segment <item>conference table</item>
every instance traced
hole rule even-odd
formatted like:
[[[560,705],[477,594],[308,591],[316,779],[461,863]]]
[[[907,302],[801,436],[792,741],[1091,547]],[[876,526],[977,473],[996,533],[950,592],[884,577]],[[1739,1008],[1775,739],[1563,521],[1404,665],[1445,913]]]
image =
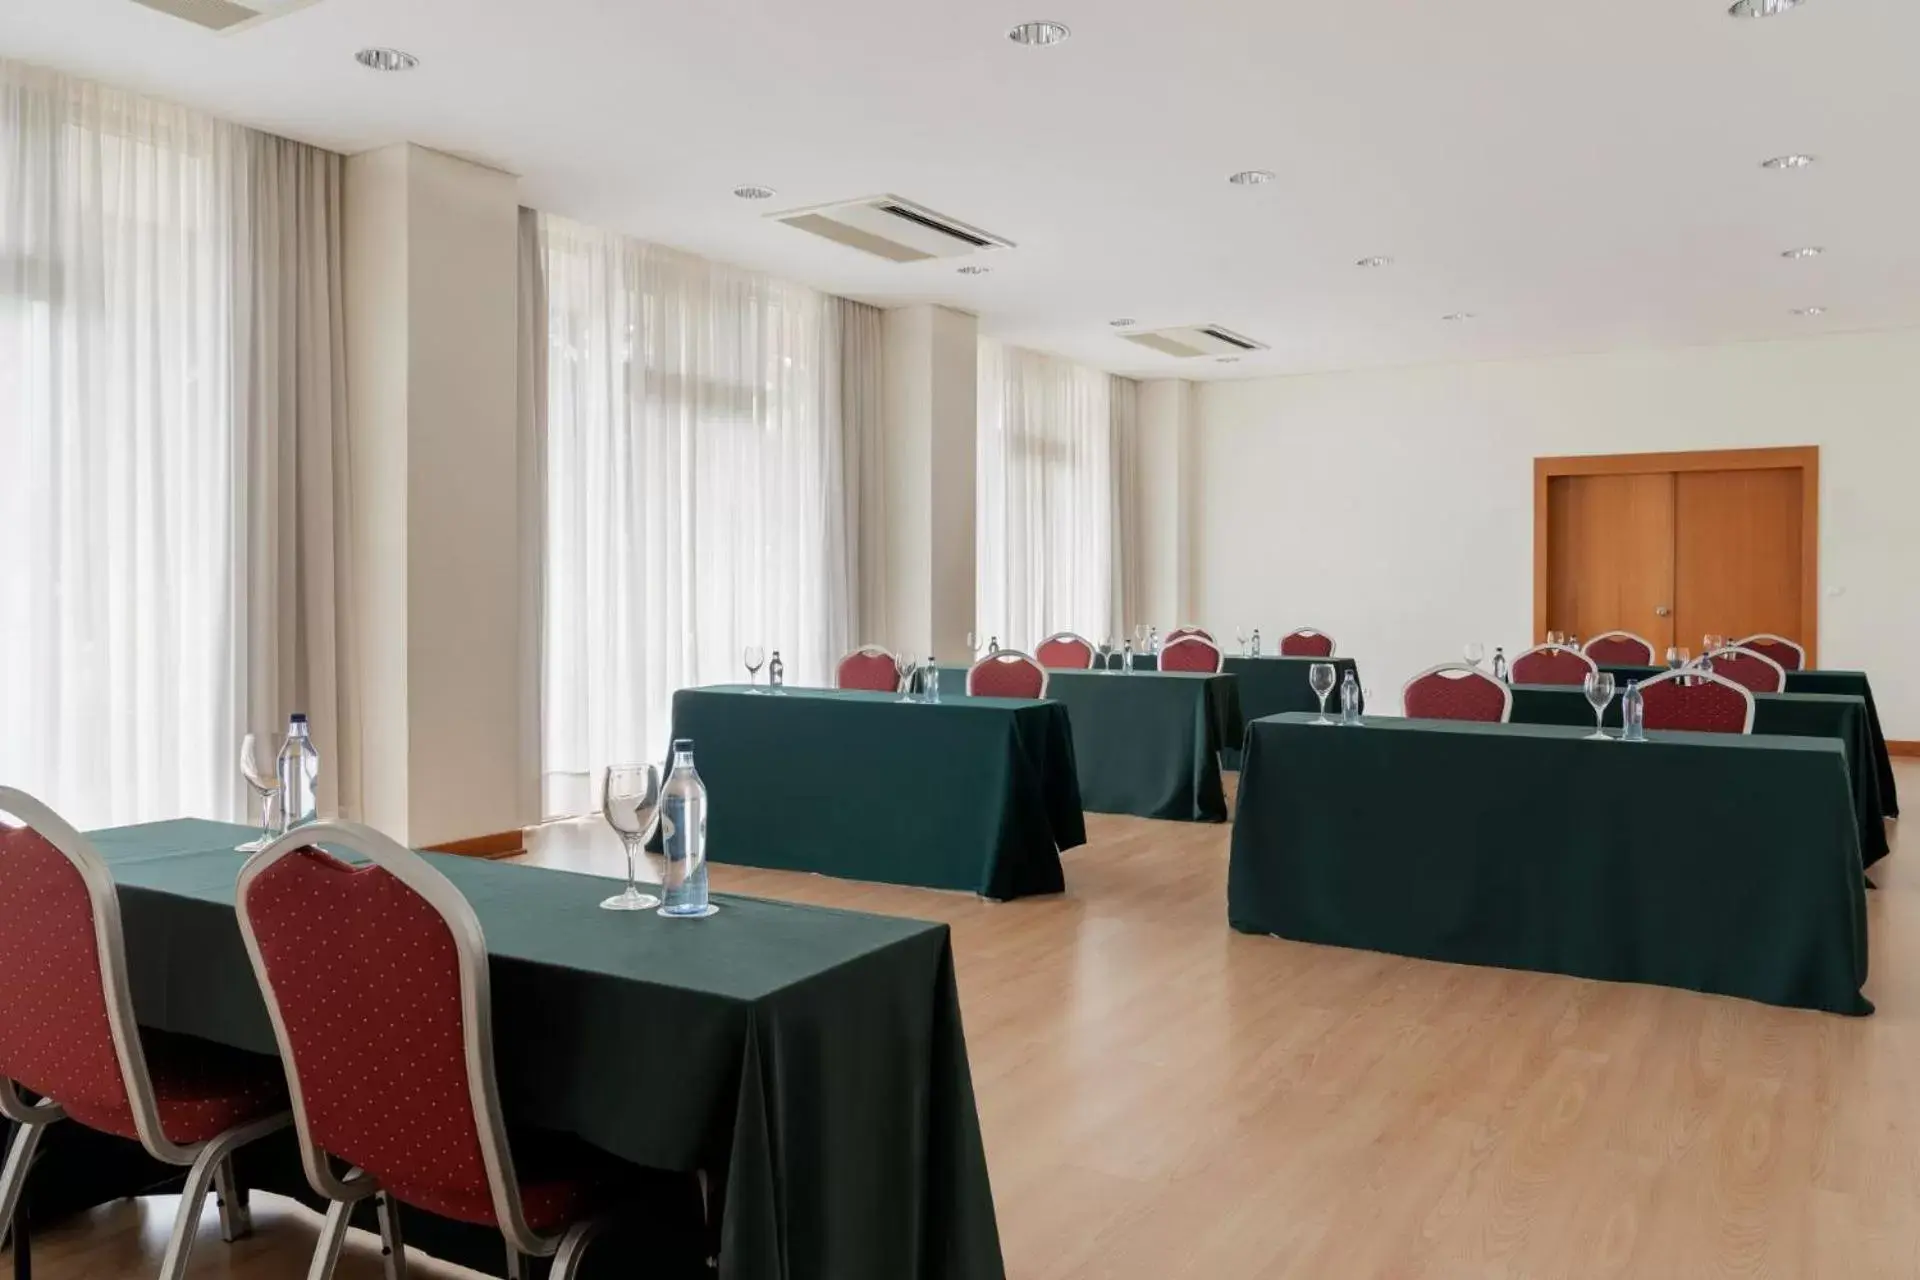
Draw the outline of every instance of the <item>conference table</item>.
[[[655,1169],[708,1172],[717,1195],[718,1275],[729,1280],[1005,1280],[966,1050],[948,926],[720,894],[717,916],[694,923],[597,909],[611,882],[575,873],[428,854],[475,908],[489,946],[497,1076],[508,1124],[571,1134],[617,1157]],[[249,827],[182,819],[93,833],[119,887],[136,1014],[141,1025],[272,1055],[276,1043],[238,929],[233,895]],[[62,1155],[100,1141],[72,1123],[52,1129],[29,1187],[38,1213],[124,1195],[107,1158]],[[647,1275],[688,1275],[665,1264],[680,1256],[669,1233],[655,1234],[643,1259]],[[307,1193],[293,1160],[281,1184],[250,1170],[252,1185],[296,1195]],[[490,1247],[464,1262],[497,1270],[503,1256],[497,1233],[487,1232]],[[409,1209],[407,1238],[421,1244],[437,1218]]]
[[[1885,817],[1899,817],[1896,779],[1868,676],[1864,671],[1837,669],[1787,671],[1785,692],[1792,694],[1820,694],[1856,696],[1864,700],[1874,769]],[[1666,667],[1602,665],[1601,670],[1613,673],[1622,693],[1629,679],[1644,681],[1666,671]]]
[[[1182,821],[1225,822],[1228,818],[1220,761],[1221,753],[1238,743],[1244,730],[1237,677],[1227,674],[1050,670],[1046,697],[1065,709],[1071,730],[1081,803],[1089,811]],[[943,705],[975,700],[965,697],[967,668],[941,667],[939,677]]]
[[[787,687],[777,694],[738,685],[679,690],[672,701],[672,738],[693,740],[696,765],[709,795],[708,858],[715,862],[811,872],[861,880],[966,891],[999,901],[1064,890],[1059,852],[1086,842],[1073,738],[1066,708],[1054,701],[997,698],[957,699],[936,705],[865,691]]]
[[[1865,865],[1871,866],[1889,852],[1879,774],[1875,767],[1869,716],[1864,698],[1848,694],[1786,693],[1755,695],[1755,735],[1825,737],[1841,742],[1846,754],[1855,818]],[[1511,720],[1516,723],[1556,724],[1592,727],[1596,720],[1582,689],[1565,686],[1514,685]],[[1621,725],[1621,701],[1617,695],[1606,709],[1606,724],[1616,731]]]
[[[1358,727],[1319,726],[1297,713],[1253,721],[1248,730],[1230,857],[1229,920],[1238,931],[1430,959],[1668,986],[1851,1015],[1873,1012],[1862,992],[1868,962],[1865,883],[1845,749],[1835,738],[1655,732],[1640,744],[1587,741],[1588,727],[1375,718]]]
[[[1320,704],[1309,683],[1309,670],[1315,663],[1331,663],[1335,668],[1335,684],[1327,702],[1329,716],[1338,715],[1340,685],[1349,671],[1354,672],[1356,684],[1362,684],[1355,661],[1351,658],[1227,655],[1223,661],[1223,672],[1237,678],[1242,718],[1249,721],[1290,711],[1319,711]],[[1223,766],[1230,770],[1240,769],[1241,745],[1237,738],[1222,754]],[[1137,655],[1135,666],[1157,671],[1158,655]]]

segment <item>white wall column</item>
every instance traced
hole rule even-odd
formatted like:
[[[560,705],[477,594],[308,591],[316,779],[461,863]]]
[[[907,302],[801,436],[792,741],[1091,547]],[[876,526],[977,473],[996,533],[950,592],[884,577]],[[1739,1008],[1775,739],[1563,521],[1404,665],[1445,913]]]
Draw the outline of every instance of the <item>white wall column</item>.
[[[965,636],[975,626],[975,534],[978,330],[976,317],[943,307],[924,305],[890,309],[884,316],[886,502],[884,528],[862,534],[885,538],[884,635],[862,637],[917,656],[932,654],[958,662],[965,653]]]
[[[1137,620],[1159,626],[1162,632],[1194,620],[1193,519],[1198,398],[1195,383],[1184,379],[1142,380],[1138,394],[1137,511],[1135,548],[1140,560],[1138,582],[1142,600],[1128,611]]]
[[[346,168],[346,324],[352,449],[356,483],[355,655],[363,673],[364,820],[402,841],[420,845],[509,831],[537,819],[538,778],[522,776],[522,601],[517,440],[517,180],[510,175],[407,143],[351,157]]]

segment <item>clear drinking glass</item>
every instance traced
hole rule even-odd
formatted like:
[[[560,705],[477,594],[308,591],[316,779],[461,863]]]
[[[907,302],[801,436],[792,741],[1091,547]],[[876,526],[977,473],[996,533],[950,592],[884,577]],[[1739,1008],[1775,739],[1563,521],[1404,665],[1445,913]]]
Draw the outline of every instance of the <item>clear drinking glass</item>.
[[[1482,642],[1469,642],[1464,646],[1463,655],[1466,661],[1474,667],[1479,667],[1485,657],[1485,647]]]
[[[249,733],[244,736],[240,752],[240,764],[242,775],[257,798],[261,809],[261,836],[235,847],[238,852],[256,852],[269,846],[276,837],[272,816],[274,804],[279,795],[280,787],[273,757],[263,757],[257,735]]]
[[[898,701],[908,703],[916,701],[914,694],[914,685],[917,673],[917,666],[911,659],[896,656],[894,660],[897,674],[897,687],[901,695]]]
[[[1609,672],[1589,672],[1584,679],[1584,692],[1596,715],[1596,732],[1588,736],[1589,740],[1611,741],[1604,732],[1604,714],[1615,693],[1615,676]]]
[[[1100,661],[1099,668],[1102,672],[1110,669],[1110,662],[1114,647],[1112,637],[1108,636],[1099,642],[1098,653]]]
[[[1689,659],[1689,653],[1685,647],[1675,646],[1670,646],[1666,652],[1665,658],[1668,668],[1677,670],[1686,665]]]
[[[1241,628],[1236,630],[1236,635],[1239,645],[1240,655],[1244,657],[1249,655],[1249,636],[1246,628]]]
[[[1709,633],[1703,639],[1704,646],[1703,655],[1711,654],[1725,647],[1726,641],[1725,637],[1719,634]]]
[[[978,658],[979,652],[976,633],[969,631],[966,635],[965,640],[969,655],[969,662]]]
[[[651,836],[657,824],[661,797],[661,779],[658,767],[651,764],[609,766],[603,784],[603,813],[608,824],[623,841],[627,864],[627,884],[623,892],[603,901],[600,906],[606,910],[637,911],[660,906],[660,897],[640,891],[637,876],[637,862],[644,844]]]
[[[749,683],[751,691],[757,692],[757,674],[764,664],[765,660],[765,654],[763,648],[759,646],[749,646],[744,649],[743,663],[749,675]]]
[[[1320,708],[1320,715],[1310,723],[1330,726],[1333,722],[1326,715],[1328,698],[1335,686],[1336,678],[1336,669],[1333,663],[1317,662],[1310,665],[1309,676],[1310,687],[1318,697]]]
[[[1147,624],[1137,624],[1134,630],[1135,653],[1147,653],[1147,647],[1152,628]]]

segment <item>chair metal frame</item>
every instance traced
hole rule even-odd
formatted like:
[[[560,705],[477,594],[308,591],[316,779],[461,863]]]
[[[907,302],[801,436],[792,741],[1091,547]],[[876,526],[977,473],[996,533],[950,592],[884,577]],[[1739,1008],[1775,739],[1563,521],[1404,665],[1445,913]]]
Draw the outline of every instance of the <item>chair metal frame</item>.
[[[1180,646],[1201,645],[1212,651],[1214,655],[1214,665],[1211,672],[1188,672],[1176,671],[1171,674],[1220,674],[1224,669],[1224,654],[1218,645],[1209,638],[1196,634],[1188,634],[1173,640],[1163,646],[1158,656],[1158,670],[1164,673],[1169,671],[1165,659],[1168,652]]]
[[[1065,631],[1055,633],[1042,640],[1036,648],[1036,655],[1048,645],[1058,642],[1078,644],[1085,649],[1087,658],[1085,666],[1080,668],[1061,668],[1059,669],[1095,670],[1098,657],[1098,649],[1091,641],[1076,632]],[[1047,664],[1040,663],[1044,670]]]
[[[1460,672],[1463,678],[1474,677],[1483,680],[1499,689],[1503,696],[1503,708],[1499,723],[1510,723],[1513,701],[1512,687],[1507,683],[1496,679],[1488,672],[1472,664],[1448,662],[1439,664],[1417,674],[1405,682],[1402,687],[1402,712],[1409,718],[1420,719],[1408,711],[1406,697],[1409,690],[1416,684],[1431,677],[1444,675],[1450,672]]]
[[[1736,641],[1727,647],[1734,648],[1749,648],[1752,641],[1758,640],[1783,645],[1793,650],[1798,655],[1799,665],[1795,670],[1806,670],[1806,649],[1800,643],[1774,633],[1756,633]],[[1763,652],[1758,656],[1767,657]]]
[[[1765,663],[1774,669],[1778,675],[1777,688],[1764,692],[1781,693],[1786,691],[1787,669],[1766,654],[1737,645],[1731,645],[1700,655],[1687,664],[1686,670],[1698,670],[1702,661],[1711,662],[1728,655],[1753,658]]]
[[[207,1190],[216,1188],[222,1236],[229,1243],[252,1234],[251,1215],[234,1178],[231,1157],[236,1150],[288,1126],[292,1114],[280,1112],[237,1126],[199,1143],[177,1144],[166,1137],[133,1006],[117,888],[107,864],[92,843],[43,802],[15,788],[0,786],[0,812],[10,813],[56,848],[82,877],[90,902],[104,1005],[121,1079],[140,1145],[158,1161],[188,1169],[160,1272],[161,1280],[178,1280],[186,1272]],[[12,1225],[38,1144],[50,1125],[66,1118],[65,1108],[45,1097],[29,1105],[13,1080],[0,1076],[0,1113],[18,1126],[0,1177],[0,1234]]]
[[[1683,679],[1712,682],[1734,690],[1741,694],[1745,700],[1746,712],[1742,734],[1750,735],[1754,723],[1756,703],[1753,692],[1740,684],[1716,673],[1688,666],[1658,674],[1637,684],[1643,698],[1647,687]],[[1671,730],[1681,732],[1712,732],[1691,730]]]
[[[884,657],[895,669],[895,685],[892,690],[878,692],[899,692],[902,681],[900,673],[900,661],[898,656],[883,646],[870,644],[860,646],[845,653],[836,663],[834,670],[834,689],[846,689],[842,682],[842,672],[846,663],[857,657]]]
[[[1169,632],[1163,644],[1163,651],[1165,645],[1185,638],[1197,636],[1217,645],[1215,638],[1209,631],[1194,624],[1183,624]]]
[[[555,1235],[541,1235],[529,1227],[501,1112],[494,1060],[488,954],[484,935],[472,906],[450,880],[419,855],[376,830],[353,822],[327,821],[295,828],[249,859],[239,874],[235,905],[246,948],[265,999],[288,1082],[303,1166],[313,1190],[331,1202],[308,1274],[309,1280],[328,1280],[338,1258],[353,1206],[375,1195],[387,1255],[388,1280],[403,1280],[406,1273],[397,1207],[373,1175],[355,1167],[343,1177],[335,1176],[327,1154],[311,1137],[299,1071],[282,1012],[254,930],[247,897],[255,880],[279,861],[306,848],[327,845],[360,854],[424,900],[444,922],[453,940],[459,973],[464,1049],[471,1105],[497,1224],[507,1244],[510,1277],[523,1274],[522,1256],[555,1258],[550,1280],[571,1280],[590,1241],[614,1221],[612,1212],[583,1220]]]
[[[1508,663],[1509,683],[1524,684],[1528,682],[1514,678],[1515,669],[1521,660],[1533,654],[1555,651],[1569,653],[1586,663],[1589,673],[1597,672],[1600,666],[1581,650],[1570,646],[1547,643],[1534,646],[1515,655]]]
[[[1608,640],[1630,640],[1643,646],[1647,655],[1644,663],[1633,665],[1657,665],[1657,653],[1651,641],[1641,635],[1625,630],[1610,630],[1589,638],[1581,650],[1582,654],[1592,660],[1590,650],[1595,643]]]
[[[1328,633],[1311,627],[1300,627],[1281,635],[1277,643],[1276,654],[1280,656],[1290,656],[1315,659],[1329,659],[1337,656],[1337,643]],[[1329,652],[1325,655],[1286,655],[1285,650],[1285,641],[1297,637],[1322,637],[1329,641]]]
[[[1021,651],[1003,648],[981,658],[969,667],[966,679],[966,695],[970,697],[977,696],[1002,696],[998,695],[979,695],[974,692],[977,674],[991,664],[1004,664],[1017,661],[1027,663],[1041,674],[1041,686],[1036,698],[1045,700],[1050,682],[1050,671],[1030,655]]]

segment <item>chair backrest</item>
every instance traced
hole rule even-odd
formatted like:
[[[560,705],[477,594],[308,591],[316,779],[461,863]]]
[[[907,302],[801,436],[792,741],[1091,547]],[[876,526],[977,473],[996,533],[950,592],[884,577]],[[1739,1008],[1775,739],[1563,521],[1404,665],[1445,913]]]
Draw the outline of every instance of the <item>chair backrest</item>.
[[[1094,667],[1095,647],[1084,638],[1072,632],[1062,632],[1049,637],[1038,646],[1035,657],[1042,666],[1051,669],[1065,669],[1086,670]]]
[[[1587,675],[1598,669],[1593,659],[1573,648],[1548,644],[1524,651],[1513,659],[1509,668],[1510,681],[1515,684],[1583,686]]]
[[[1754,697],[1747,688],[1718,674],[1685,668],[1660,674],[1638,685],[1643,699],[1644,726],[1648,729],[1750,734],[1754,716]]]
[[[1805,649],[1798,643],[1780,636],[1767,633],[1760,633],[1737,641],[1733,647],[1746,649],[1771,659],[1787,671],[1799,671],[1804,669]]]
[[[1786,690],[1786,671],[1778,662],[1760,653],[1741,647],[1729,647],[1702,656],[1712,664],[1712,671],[1729,679],[1755,693],[1780,693]]]
[[[1655,652],[1652,643],[1644,637],[1624,630],[1616,630],[1602,633],[1590,639],[1584,647],[1585,655],[1598,665],[1642,666],[1655,665]]]
[[[969,669],[966,688],[968,696],[1044,699],[1049,679],[1046,669],[1031,657],[1018,651],[1002,649],[981,659]]]
[[[1199,637],[1213,644],[1215,638],[1206,630],[1197,626],[1189,624],[1173,629],[1166,637],[1166,644],[1188,637]]]
[[[1407,717],[1505,723],[1511,716],[1512,693],[1509,687],[1478,668],[1470,665],[1449,663],[1434,667],[1410,679],[1403,688],[1403,711]]]
[[[1222,669],[1223,656],[1219,648],[1212,641],[1201,636],[1191,634],[1174,640],[1163,647],[1159,655],[1158,666],[1162,672],[1217,673]]]
[[[855,650],[842,658],[836,667],[836,688],[880,692],[895,692],[899,689],[900,677],[895,656],[883,647],[869,645]]]
[[[90,842],[45,804],[21,791],[0,786],[0,811],[23,825],[0,827],[0,1075],[54,1102],[85,1126],[139,1141],[153,1155],[176,1165],[192,1163],[192,1150],[174,1145],[164,1134],[133,1010],[117,891],[104,860]]]
[[[1300,628],[1282,637],[1280,643],[1280,655],[1290,657],[1310,657],[1329,658],[1335,655],[1335,643],[1332,637],[1312,628]]]
[[[269,1011],[287,1077],[306,1172],[316,1191],[333,1199],[349,1198],[350,1189],[333,1174],[328,1155],[360,1168],[399,1199],[451,1218],[490,1218],[521,1253],[541,1252],[526,1220],[499,1106],[492,1041],[490,983],[485,939],[471,906],[450,881],[421,857],[369,827],[324,821],[295,829],[250,859],[240,873],[236,905],[246,946]],[[364,856],[370,865],[352,866],[317,848],[323,844]]]

